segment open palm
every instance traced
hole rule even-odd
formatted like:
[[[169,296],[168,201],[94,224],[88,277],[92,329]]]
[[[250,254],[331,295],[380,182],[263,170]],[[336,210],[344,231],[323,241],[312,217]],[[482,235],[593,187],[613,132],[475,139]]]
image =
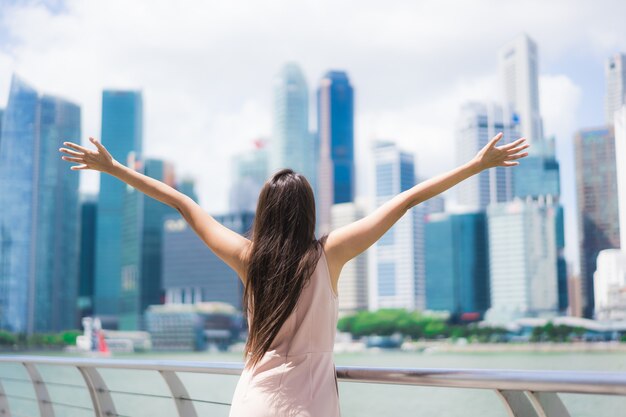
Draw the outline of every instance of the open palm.
[[[498,147],[495,145],[504,137],[502,132],[494,136],[486,146],[476,155],[475,159],[478,163],[481,169],[486,169],[499,166],[503,166],[507,167],[519,165],[518,159],[528,156],[528,152],[521,152],[530,146],[527,142],[525,144],[526,138],[521,138],[509,144]]]
[[[90,141],[96,146],[96,151],[92,150],[71,142],[63,142],[63,144],[73,149],[61,148],[58,150],[71,156],[65,155],[61,158],[67,161],[78,163],[80,165],[72,165],[70,169],[75,170],[90,169],[104,172],[108,172],[114,167],[115,161],[111,155],[103,145],[99,141],[92,137],[89,137]]]

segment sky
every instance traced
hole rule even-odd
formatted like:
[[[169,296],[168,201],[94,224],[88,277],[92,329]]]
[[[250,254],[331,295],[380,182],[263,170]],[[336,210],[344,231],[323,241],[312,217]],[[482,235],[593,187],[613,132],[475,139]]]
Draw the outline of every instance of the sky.
[[[626,51],[626,1],[527,0],[424,1],[325,0],[213,1],[189,0],[84,0],[30,1],[0,0],[0,108],[6,104],[11,75],[15,72],[42,92],[61,96],[81,105],[83,114],[83,144],[89,136],[100,136],[101,91],[105,88],[140,89],[144,96],[144,154],[173,162],[179,176],[195,177],[201,205],[212,214],[227,211],[230,158],[234,153],[251,148],[256,138],[272,138],[272,83],[280,67],[290,60],[301,64],[311,91],[312,122],[315,90],[322,75],[329,69],[347,70],[355,91],[355,143],[357,156],[357,195],[367,203],[372,181],[371,142],[377,139],[391,139],[415,154],[418,174],[423,179],[455,167],[454,126],[460,105],[468,101],[498,101],[497,52],[502,45],[524,32],[539,44],[540,106],[546,135],[555,136],[561,168],[563,201],[566,213],[566,255],[576,270],[578,257],[572,139],[576,129],[604,124],[604,63],[609,55]],[[81,171],[81,191],[97,192],[99,173]],[[445,194],[453,202],[454,190]]]

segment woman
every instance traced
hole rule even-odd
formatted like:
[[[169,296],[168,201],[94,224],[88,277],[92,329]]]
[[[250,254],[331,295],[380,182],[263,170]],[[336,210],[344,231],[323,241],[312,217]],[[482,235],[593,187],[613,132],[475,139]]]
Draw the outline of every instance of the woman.
[[[451,171],[416,185],[391,199],[365,218],[333,231],[319,240],[315,238],[315,203],[312,189],[304,177],[288,169],[281,170],[272,176],[261,190],[250,240],[224,227],[187,196],[159,181],[141,174],[117,162],[97,139],[89,138],[97,150],[92,150],[70,142],[63,143],[71,149],[61,148],[63,159],[80,164],[71,166],[73,170],[91,169],[112,175],[151,197],[175,208],[213,252],[237,272],[244,285],[244,310],[248,315],[249,335],[246,345],[246,357],[244,370],[236,388],[230,413],[230,417],[335,417],[340,415],[336,375],[332,355],[337,318],[337,283],[343,266],[372,245],[411,208],[439,194],[462,181],[488,168],[518,165],[517,159],[527,156],[525,138],[500,147],[495,146],[502,137],[500,132],[471,161]]]

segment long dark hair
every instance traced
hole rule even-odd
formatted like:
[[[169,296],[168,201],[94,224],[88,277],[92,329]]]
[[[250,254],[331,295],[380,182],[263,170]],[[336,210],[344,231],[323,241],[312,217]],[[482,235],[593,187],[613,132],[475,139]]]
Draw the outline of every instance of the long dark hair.
[[[249,258],[243,301],[243,311],[248,313],[249,331],[245,352],[250,355],[246,364],[253,367],[270,348],[273,341],[282,326],[294,309],[301,293],[315,269],[322,252],[324,237],[317,241],[315,237],[315,202],[312,188],[304,176],[289,169],[283,169],[276,173],[264,184],[259,196],[252,232],[252,244]]]

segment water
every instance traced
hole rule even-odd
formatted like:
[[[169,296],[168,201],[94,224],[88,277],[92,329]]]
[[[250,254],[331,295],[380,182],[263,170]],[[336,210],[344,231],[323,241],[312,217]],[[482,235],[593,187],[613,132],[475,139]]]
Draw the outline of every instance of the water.
[[[413,416],[444,417],[507,417],[500,400],[493,391],[339,382],[342,413],[343,417]],[[458,368],[552,370],[626,371],[626,353],[445,353],[368,352],[335,354],[336,365],[435,368]],[[119,415],[160,417],[177,415],[173,401],[169,399],[167,387],[157,372],[113,370],[102,369],[101,373],[110,389]],[[88,395],[78,371],[51,366],[40,366],[39,370],[48,385],[57,416],[78,417],[93,416]],[[216,376],[193,374],[179,374],[191,397],[200,401],[195,404],[199,416],[227,416],[229,403],[238,378],[231,376]],[[626,416],[626,397],[559,394],[573,417],[605,417]],[[0,381],[10,398],[12,412],[17,416],[38,416],[35,403],[27,399],[35,396],[29,384],[3,378],[26,378],[26,373],[18,365],[0,365]],[[241,362],[241,355],[230,353],[177,353],[163,354],[151,353],[131,355],[116,355],[117,358],[150,359],[162,359],[198,361]],[[66,404],[77,405],[82,408],[71,407]],[[141,396],[129,394],[139,392]]]

